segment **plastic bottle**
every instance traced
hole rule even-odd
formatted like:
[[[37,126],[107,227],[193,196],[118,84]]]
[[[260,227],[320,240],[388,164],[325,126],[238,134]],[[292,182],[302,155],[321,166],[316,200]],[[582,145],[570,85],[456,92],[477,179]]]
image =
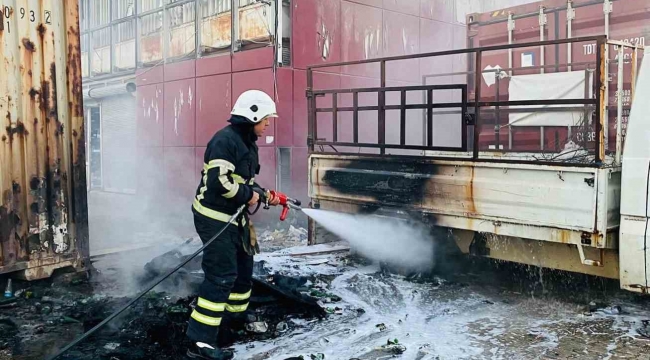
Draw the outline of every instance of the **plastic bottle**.
[[[5,298],[9,298],[13,297],[12,283],[12,279],[8,279],[8,281],[7,286],[5,290],[4,295]]]

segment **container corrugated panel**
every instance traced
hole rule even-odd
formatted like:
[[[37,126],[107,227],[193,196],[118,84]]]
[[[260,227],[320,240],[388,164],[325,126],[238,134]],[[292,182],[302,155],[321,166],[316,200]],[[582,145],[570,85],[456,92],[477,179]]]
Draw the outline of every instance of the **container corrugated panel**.
[[[514,22],[513,44],[540,41],[540,7],[543,11],[546,20],[544,36],[546,40],[563,39],[607,34],[611,40],[623,41],[635,45],[647,45],[650,40],[650,0],[613,0],[607,8],[603,0],[547,0],[500,10],[468,15],[468,44],[472,47],[508,44],[508,14],[512,14]],[[596,58],[596,44],[574,43],[569,54],[568,45],[545,46],[544,65],[555,65],[550,68],[546,68],[546,72],[568,71],[566,63],[594,63]],[[617,65],[617,57],[616,50],[612,45],[609,49],[609,119],[609,150],[613,151],[616,137]],[[524,128],[516,128],[513,138],[513,150],[540,150],[541,133],[539,128]],[[624,100],[623,127],[625,129],[630,102],[632,50],[626,49],[624,56],[624,73],[623,96]],[[545,127],[544,132],[545,150],[556,150],[564,146],[569,134],[567,128],[553,127]],[[525,54],[537,66],[541,65],[541,48],[526,48],[513,51],[512,65],[516,68],[520,68]],[[486,53],[481,60],[484,70],[487,66],[507,68],[509,63],[507,51]],[[584,143],[589,147],[593,146],[595,135],[594,130],[584,133],[573,129],[572,140],[578,143]],[[494,132],[485,127],[481,134],[481,148],[487,148],[488,144],[494,145]],[[495,100],[495,86],[489,86],[483,81],[482,94],[483,100]],[[507,100],[508,79],[501,81],[500,94],[501,100]],[[531,70],[521,69],[514,72],[515,75],[540,73],[539,69]],[[507,134],[502,133],[500,142],[501,146],[507,145]],[[641,50],[638,54],[638,64],[642,62],[643,53]],[[572,67],[574,71],[584,69],[585,65]],[[499,121],[502,125],[507,123],[507,115]],[[473,61],[469,64],[472,71]],[[495,119],[485,119],[491,122]]]
[[[16,276],[32,279],[49,277],[55,269],[70,266],[82,268],[88,255],[87,203],[83,114],[79,36],[79,21],[78,2],[74,0],[55,1],[51,0],[0,0],[0,123],[0,233],[0,273],[16,272]]]

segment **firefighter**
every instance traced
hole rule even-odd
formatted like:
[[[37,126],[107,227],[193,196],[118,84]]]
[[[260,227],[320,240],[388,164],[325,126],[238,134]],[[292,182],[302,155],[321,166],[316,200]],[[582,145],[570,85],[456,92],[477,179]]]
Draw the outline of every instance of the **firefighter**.
[[[270,96],[259,90],[250,90],[243,93],[237,100],[231,113],[230,124],[215,134],[208,144],[204,157],[202,177],[192,206],[196,230],[204,244],[221,230],[241,205],[255,206],[260,200],[260,188],[255,182],[254,178],[260,170],[256,140],[265,132],[271,118],[277,117],[276,105]],[[224,317],[235,317],[244,313],[247,309],[252,287],[253,257],[259,250],[254,230],[248,215],[238,217],[236,223],[228,225],[226,230],[203,253],[202,268],[206,276],[200,288],[196,306],[190,316],[187,336],[193,343],[186,355],[193,359],[232,359],[234,353],[216,346],[219,327]],[[277,205],[280,201],[268,192],[262,192],[268,199],[269,205]]]

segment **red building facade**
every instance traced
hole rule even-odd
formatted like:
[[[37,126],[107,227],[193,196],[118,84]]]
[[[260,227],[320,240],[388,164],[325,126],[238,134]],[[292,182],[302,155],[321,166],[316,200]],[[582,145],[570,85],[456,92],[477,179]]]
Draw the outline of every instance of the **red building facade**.
[[[508,12],[516,23],[512,30],[513,42],[538,41],[540,35],[538,14],[541,5],[546,13],[545,40],[568,37],[567,4],[565,0],[530,1],[520,0],[295,0],[278,2],[243,0],[80,0],[82,61],[87,114],[91,212],[91,239],[93,228],[93,191],[127,194],[114,203],[119,211],[105,210],[113,216],[129,206],[136,209],[120,218],[120,222],[146,223],[149,218],[180,219],[191,226],[190,205],[199,180],[205,146],[214,133],[225,125],[237,96],[247,89],[261,89],[276,98],[280,116],[259,143],[262,172],[258,179],[263,186],[280,189],[304,201],[308,200],[306,68],[310,65],[500,44],[508,42]],[[466,75],[458,74],[472,69],[472,63],[463,55],[388,63],[387,86],[422,84],[426,76],[426,84],[469,83]],[[614,0],[609,26],[613,39],[644,43],[648,33],[647,0]],[[322,68],[313,75],[315,88],[346,88],[379,86],[379,65]],[[605,33],[604,4],[595,0],[571,1],[576,6],[572,37]],[[543,138],[538,129],[517,130],[512,143],[522,149],[538,148],[541,137],[552,143],[567,137],[566,130],[546,128]],[[435,118],[440,130],[434,132],[434,145],[453,146],[460,137],[460,116],[446,115]],[[359,142],[377,142],[377,116],[373,112],[359,113]],[[408,111],[407,144],[423,144],[422,113]],[[386,142],[399,141],[399,133],[388,130],[398,127],[399,113],[386,112]],[[338,140],[351,138],[351,114],[340,113]],[[318,137],[332,139],[332,124],[323,113],[318,119]],[[484,57],[484,65],[508,67],[506,52]],[[565,49],[549,49],[545,56],[548,63],[568,61]],[[486,128],[481,133],[481,144],[494,146],[494,132]],[[455,102],[454,93],[436,92],[434,102]],[[574,61],[590,54],[588,47],[573,49]],[[358,105],[374,105],[378,100],[361,95]],[[399,94],[387,93],[387,104],[399,102]],[[421,101],[422,94],[408,93],[410,103]],[[340,98],[338,106],[349,106],[351,98]],[[513,66],[520,66],[520,54],[514,54]],[[540,58],[535,48],[531,51],[536,65]],[[483,83],[483,95],[494,89]],[[499,147],[508,142],[503,132]],[[96,203],[107,207],[103,196]],[[319,106],[332,100],[319,98]],[[278,7],[282,16],[275,16]]]
[[[274,47],[266,47],[165,64],[149,69],[141,69],[136,73],[137,99],[138,156],[146,166],[139,166],[138,189],[147,188],[151,183],[147,173],[162,168],[164,184],[158,184],[164,189],[173,189],[187,199],[191,199],[199,179],[205,145],[216,131],[225,125],[231,108],[238,96],[247,89],[258,89],[273,95],[278,103],[279,118],[273,122],[266,136],[259,141],[262,170],[258,181],[265,186],[279,188],[303,199],[307,199],[307,140],[306,67],[311,64],[335,62],[457,48],[465,45],[464,10],[460,19],[456,17],[455,1],[385,0],[348,1],[344,0],[293,0],[290,7],[291,33],[289,37],[290,61],[277,67],[274,74]],[[328,68],[315,76],[315,87],[353,87],[370,86],[378,82],[379,72],[370,67]],[[463,63],[454,64],[451,60],[447,63],[436,65],[404,62],[388,69],[389,78],[394,84],[419,82],[422,71],[463,71]]]

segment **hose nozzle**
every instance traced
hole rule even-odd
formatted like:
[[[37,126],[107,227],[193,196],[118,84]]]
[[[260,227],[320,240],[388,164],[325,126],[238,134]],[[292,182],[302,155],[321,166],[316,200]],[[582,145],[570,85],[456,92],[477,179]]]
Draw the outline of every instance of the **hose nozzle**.
[[[300,207],[301,203],[299,200],[290,198],[286,194],[276,191],[270,191],[271,195],[280,199],[279,205],[283,207],[280,218],[281,221],[284,221],[288,215],[289,209],[292,208],[298,210],[302,210]]]

